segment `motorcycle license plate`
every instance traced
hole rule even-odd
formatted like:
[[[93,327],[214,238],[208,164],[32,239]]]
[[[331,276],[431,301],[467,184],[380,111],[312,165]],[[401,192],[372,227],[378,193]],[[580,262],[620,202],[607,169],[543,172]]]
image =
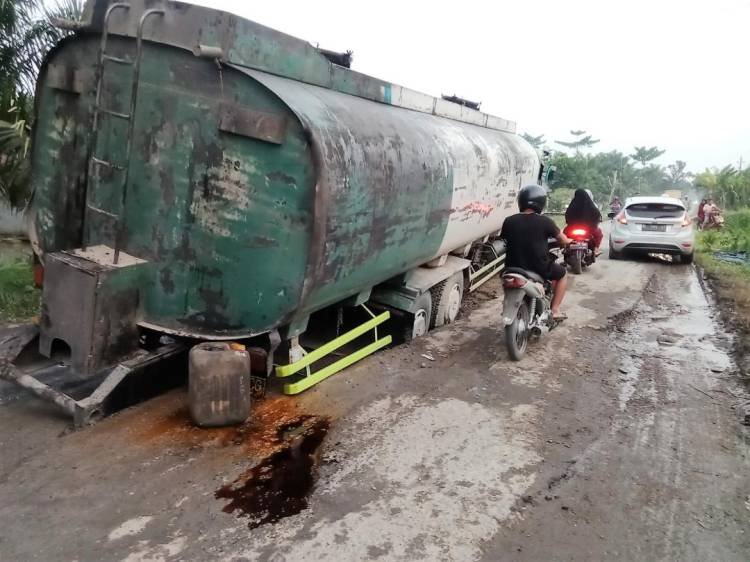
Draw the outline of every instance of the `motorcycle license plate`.
[[[659,232],[665,232],[666,230],[666,225],[654,224],[643,224],[642,226],[642,230],[644,231]]]
[[[569,247],[570,250],[584,250],[588,249],[588,244],[586,243],[571,243]]]

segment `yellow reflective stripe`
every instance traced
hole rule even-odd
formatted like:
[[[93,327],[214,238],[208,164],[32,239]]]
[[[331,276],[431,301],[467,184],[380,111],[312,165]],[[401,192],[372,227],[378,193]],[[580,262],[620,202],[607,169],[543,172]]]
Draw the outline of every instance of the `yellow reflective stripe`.
[[[285,377],[294,374],[325,356],[357,338],[384,322],[390,318],[390,312],[386,311],[318,348],[308,354],[297,362],[291,364],[276,367],[276,377]]]
[[[290,395],[299,393],[316,384],[391,343],[392,339],[389,335],[349,355],[324,368],[317,372],[303,378],[297,382],[291,383],[286,383],[283,388],[284,393]]]

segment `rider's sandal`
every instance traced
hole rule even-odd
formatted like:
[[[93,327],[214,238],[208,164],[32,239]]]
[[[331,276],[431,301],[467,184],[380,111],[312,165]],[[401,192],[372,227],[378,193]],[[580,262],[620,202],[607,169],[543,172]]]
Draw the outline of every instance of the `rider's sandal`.
[[[557,322],[560,322],[568,318],[567,314],[563,312],[562,312],[557,315],[553,315],[553,320]]]

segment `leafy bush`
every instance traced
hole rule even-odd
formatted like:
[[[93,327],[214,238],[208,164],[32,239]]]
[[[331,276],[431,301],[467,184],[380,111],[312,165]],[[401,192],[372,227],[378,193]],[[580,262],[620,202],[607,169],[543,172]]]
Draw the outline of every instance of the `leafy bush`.
[[[33,273],[29,259],[19,258],[0,258],[0,322],[8,322],[26,320],[37,314],[40,304],[41,292],[33,286]]]
[[[710,252],[718,251],[741,252],[750,252],[750,209],[743,210],[727,213],[725,219],[725,227],[721,230],[709,230],[704,232],[700,232],[698,238],[698,245],[699,251]]]
[[[557,213],[564,212],[572,199],[574,194],[574,190],[566,188],[555,188],[549,194],[547,211]]]

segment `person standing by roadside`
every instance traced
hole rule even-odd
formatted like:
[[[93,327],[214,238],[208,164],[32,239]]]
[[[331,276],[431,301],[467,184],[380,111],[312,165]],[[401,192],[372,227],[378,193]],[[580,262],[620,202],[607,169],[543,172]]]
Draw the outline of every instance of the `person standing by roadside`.
[[[712,222],[715,211],[715,207],[712,199],[708,199],[704,205],[703,210],[704,218],[702,224],[704,229]]]
[[[707,202],[707,199],[702,199],[698,206],[697,219],[698,217],[698,228],[702,228],[704,222],[705,216],[705,206]]]

